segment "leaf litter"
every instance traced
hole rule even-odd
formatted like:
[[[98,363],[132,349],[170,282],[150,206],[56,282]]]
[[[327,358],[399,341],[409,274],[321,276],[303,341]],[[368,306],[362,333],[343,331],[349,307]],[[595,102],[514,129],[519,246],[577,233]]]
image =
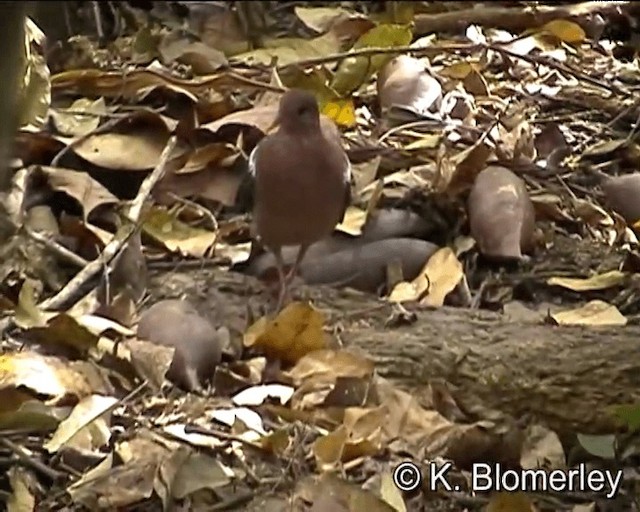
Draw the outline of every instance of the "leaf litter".
[[[543,5],[532,18],[524,1],[472,10],[433,3],[387,2],[379,9],[361,1],[320,6],[291,1],[270,10],[256,1],[225,10],[214,2],[152,12],[121,4],[123,26],[104,47],[85,34],[65,41],[75,51],[43,57],[41,31],[32,19],[26,22],[20,132],[16,136],[11,216],[22,238],[1,248],[0,307],[4,314],[0,376],[2,447],[30,464],[12,465],[5,480],[9,510],[95,507],[141,509],[147,504],[221,510],[581,510],[593,509],[601,497],[585,494],[580,505],[562,497],[515,494],[472,495],[466,477],[471,463],[488,461],[524,468],[564,469],[572,458],[557,434],[529,417],[526,430],[487,405],[471,407],[449,384],[426,375],[420,395],[402,389],[383,371],[384,361],[344,345],[344,333],[376,323],[376,308],[393,308],[382,328],[393,344],[394,330],[411,329],[421,309],[461,308],[536,311],[554,302],[554,310],[534,322],[591,327],[635,325],[638,318],[638,148],[635,141],[637,66],[624,55],[630,45],[606,27],[638,16],[625,5]],[[294,301],[275,318],[263,314],[274,263],[250,243],[250,190],[246,178],[246,158],[275,118],[279,93],[294,86],[312,91],[321,106],[324,130],[340,130],[353,166],[352,205],[333,235],[312,248],[300,268],[301,281],[381,298],[374,308],[336,313],[323,299]],[[138,337],[133,327],[148,304],[167,297],[183,301],[196,320],[230,332],[215,339],[223,359],[211,364],[211,386],[186,392],[166,380],[179,352],[188,356],[191,321],[175,321],[172,340],[160,343]],[[393,484],[392,469],[407,457],[423,467],[427,460],[452,461],[461,493],[403,494]],[[599,459],[616,455],[611,440],[579,433],[582,448]],[[197,269],[212,266],[232,276],[242,272],[256,276],[200,284]],[[506,181],[480,182],[484,170],[505,168]],[[638,406],[607,403],[630,408],[618,418],[632,430]],[[524,219],[533,207],[537,224],[532,235]],[[55,481],[55,492],[42,494],[41,480]],[[160,319],[155,332],[169,332]],[[511,267],[495,256],[517,261]],[[295,255],[283,253],[289,266]]]

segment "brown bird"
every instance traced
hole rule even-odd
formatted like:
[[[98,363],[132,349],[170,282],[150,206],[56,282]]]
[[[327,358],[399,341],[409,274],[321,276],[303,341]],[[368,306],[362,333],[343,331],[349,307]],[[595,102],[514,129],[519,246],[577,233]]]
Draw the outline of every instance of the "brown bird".
[[[334,228],[342,219],[350,199],[350,186],[351,168],[349,160],[341,144],[338,130],[333,125],[331,130],[322,130],[318,105],[313,95],[302,90],[289,90],[281,99],[277,116],[271,128],[279,126],[276,132],[265,137],[253,150],[249,159],[249,171],[255,177],[253,224],[253,230],[262,244],[274,253],[280,284],[280,290],[276,311],[280,310],[287,296],[287,290],[290,280],[296,275],[298,267],[310,245],[331,234]],[[297,257],[290,272],[285,276],[281,250],[282,246],[299,246]]]

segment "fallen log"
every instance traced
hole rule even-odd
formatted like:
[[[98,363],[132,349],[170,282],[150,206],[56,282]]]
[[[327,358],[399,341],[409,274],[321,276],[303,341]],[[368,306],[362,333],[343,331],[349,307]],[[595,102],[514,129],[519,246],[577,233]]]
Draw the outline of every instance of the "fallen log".
[[[578,432],[595,434],[615,431],[617,427],[608,409],[611,405],[636,403],[640,386],[640,362],[629,356],[636,353],[640,330],[638,326],[607,328],[564,327],[512,321],[498,313],[444,307],[437,310],[415,310],[415,321],[405,326],[391,327],[387,324],[394,308],[373,296],[348,290],[336,290],[323,287],[301,287],[293,292],[300,297],[310,298],[325,313],[327,325],[342,325],[340,337],[347,348],[367,353],[375,362],[378,372],[419,398],[432,380],[444,381],[450,385],[452,393],[465,412],[494,409],[518,419],[525,419],[545,424],[564,439]],[[230,329],[242,330],[247,320],[247,303],[255,310],[268,302],[265,287],[254,278],[218,269],[199,269],[153,275],[150,291],[155,298],[176,297],[183,293],[200,303],[216,323],[225,322]]]

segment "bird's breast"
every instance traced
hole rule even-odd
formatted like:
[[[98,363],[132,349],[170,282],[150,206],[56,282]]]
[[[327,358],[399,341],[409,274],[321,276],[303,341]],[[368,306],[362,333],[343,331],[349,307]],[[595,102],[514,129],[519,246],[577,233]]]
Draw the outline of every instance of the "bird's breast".
[[[328,235],[341,219],[344,208],[345,187],[344,174],[345,160],[342,148],[329,143],[325,139],[303,142],[282,138],[277,145],[268,140],[262,142],[266,144],[261,147],[256,164],[256,184],[254,218],[258,234],[267,245],[295,245],[312,243]]]

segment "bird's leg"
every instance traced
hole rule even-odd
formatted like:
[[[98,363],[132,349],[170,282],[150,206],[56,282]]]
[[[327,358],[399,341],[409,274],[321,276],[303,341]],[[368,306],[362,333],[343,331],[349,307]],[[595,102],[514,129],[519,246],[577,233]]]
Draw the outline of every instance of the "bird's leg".
[[[284,260],[283,260],[280,247],[271,249],[275,257],[276,261],[276,266],[278,274],[279,280],[279,291],[278,300],[276,308],[276,313],[280,311],[284,303],[286,297],[287,287],[287,278],[284,272]]]
[[[305,255],[307,251],[308,247],[307,245],[301,245],[298,251],[296,259],[292,267],[287,275],[285,279],[286,279],[287,286],[292,282],[295,277],[297,273],[298,268]]]

